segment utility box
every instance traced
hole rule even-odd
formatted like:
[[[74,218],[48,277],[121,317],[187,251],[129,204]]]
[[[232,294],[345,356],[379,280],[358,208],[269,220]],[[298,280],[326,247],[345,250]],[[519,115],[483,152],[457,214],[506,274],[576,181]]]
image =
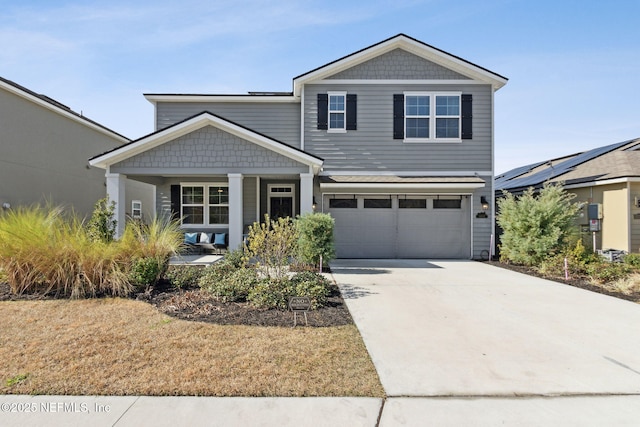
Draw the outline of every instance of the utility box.
[[[603,218],[602,211],[602,204],[598,203],[593,203],[588,205],[588,218],[589,220],[593,220],[595,219],[599,220]]]

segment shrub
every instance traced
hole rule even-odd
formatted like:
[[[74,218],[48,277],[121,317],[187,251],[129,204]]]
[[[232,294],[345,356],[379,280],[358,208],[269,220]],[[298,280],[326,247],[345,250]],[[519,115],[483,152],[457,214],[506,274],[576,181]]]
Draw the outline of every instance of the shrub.
[[[156,284],[163,274],[166,268],[166,264],[165,260],[152,257],[144,257],[136,259],[133,261],[129,275],[131,283],[140,290],[143,288],[148,289]]]
[[[630,275],[633,269],[630,265],[623,263],[600,261],[601,262],[590,264],[588,267],[588,273],[592,281],[599,284],[604,284],[620,280]]]
[[[561,253],[569,243],[573,228],[573,220],[579,209],[579,204],[570,202],[575,195],[567,193],[560,184],[545,184],[537,197],[533,188],[529,188],[518,198],[507,192],[503,192],[504,196],[498,203],[499,213],[497,219],[499,225],[503,230],[500,247],[501,257],[505,260],[520,264],[531,266],[539,265],[545,258]]]
[[[195,286],[197,286],[200,279],[204,273],[204,267],[193,265],[172,265],[174,266],[169,266],[165,275],[166,279],[170,281],[172,285],[179,289]]]
[[[202,288],[210,292],[220,301],[225,303],[227,302],[242,301],[246,300],[249,294],[259,281],[257,273],[253,268],[243,268],[237,269],[229,264],[221,263],[207,268],[206,272],[200,279],[199,283]]]
[[[117,222],[114,215],[116,203],[113,201],[109,204],[108,197],[98,200],[96,203],[90,220],[87,226],[87,232],[92,241],[99,242],[105,242],[105,243],[113,241],[115,234]]]
[[[587,250],[579,239],[572,248],[567,250],[560,254],[554,255],[547,258],[540,262],[538,269],[539,272],[547,276],[556,277],[564,277],[564,260],[567,259],[567,265],[569,274],[573,277],[583,277],[589,275],[589,269],[591,264],[602,264],[602,259],[597,255]]]
[[[276,220],[270,220],[269,216],[265,214],[265,222],[261,223],[255,223],[249,227],[248,244],[246,248],[247,257],[255,259],[256,265],[265,276],[269,278],[281,279],[285,278],[288,271],[287,267],[295,255],[298,236],[295,226],[290,218],[279,218]]]
[[[328,214],[318,213],[310,213],[300,216],[296,221],[296,225],[299,237],[298,240],[298,254],[303,262],[314,265],[319,265],[321,257],[324,264],[335,258],[334,236],[333,233],[335,222],[333,218]]]
[[[294,275],[291,279],[286,278],[280,279],[265,279],[256,284],[249,292],[247,300],[257,308],[288,310],[288,302],[290,297],[295,296],[303,296],[310,297],[312,305],[311,309],[316,309],[326,305],[327,299],[330,292],[330,282],[323,276],[313,272],[305,272]]]
[[[288,306],[288,297],[294,296],[294,286],[290,279],[285,278],[277,279],[273,278],[271,279],[263,279],[252,288],[249,292],[247,299],[252,305],[258,308],[287,310]]]
[[[624,263],[629,265],[636,269],[640,269],[640,254],[635,253],[632,253],[628,254],[623,257],[623,261]]]
[[[312,305],[312,309],[316,309],[326,305],[328,295],[329,297],[331,284],[324,276],[313,272],[303,272],[297,274],[291,279],[295,287],[295,296],[306,296],[310,297]]]
[[[238,249],[229,251],[225,254],[223,262],[228,264],[236,268],[244,268],[247,264],[247,257],[242,249]]]

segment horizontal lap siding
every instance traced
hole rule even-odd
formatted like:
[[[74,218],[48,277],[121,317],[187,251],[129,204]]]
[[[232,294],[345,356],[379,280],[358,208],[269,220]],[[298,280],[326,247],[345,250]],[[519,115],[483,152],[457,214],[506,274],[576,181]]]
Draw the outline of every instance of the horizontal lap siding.
[[[342,170],[411,171],[488,171],[492,170],[491,99],[491,87],[486,85],[397,85],[363,84],[359,85],[306,85],[304,110],[305,130],[305,150],[326,160],[323,169],[329,172]],[[473,95],[473,138],[459,143],[407,143],[393,139],[393,94],[414,91],[438,92],[455,91]],[[345,90],[358,96],[357,130],[341,134],[317,129],[317,93]]]
[[[204,111],[208,111],[243,126],[300,149],[300,103],[251,103],[245,102],[223,103],[193,103],[171,102],[159,102],[156,109],[157,119],[157,130],[163,129],[189,117],[196,115]]]
[[[631,235],[631,252],[636,253],[640,253],[640,209],[635,204],[635,199],[636,197],[640,198],[640,183],[631,183],[631,221],[630,219],[631,227],[630,233]],[[636,215],[638,216],[636,219]]]

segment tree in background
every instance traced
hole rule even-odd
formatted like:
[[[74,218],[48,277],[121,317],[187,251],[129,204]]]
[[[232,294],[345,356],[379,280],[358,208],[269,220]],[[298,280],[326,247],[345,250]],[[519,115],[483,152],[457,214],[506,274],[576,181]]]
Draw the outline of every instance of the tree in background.
[[[569,245],[574,231],[573,222],[580,208],[579,204],[570,202],[576,196],[566,192],[561,184],[545,184],[538,194],[531,188],[527,189],[521,196],[517,197],[505,191],[504,197],[498,201],[498,210],[497,223],[503,230],[500,248],[501,258],[506,261],[529,266],[539,265],[544,259],[560,252]]]

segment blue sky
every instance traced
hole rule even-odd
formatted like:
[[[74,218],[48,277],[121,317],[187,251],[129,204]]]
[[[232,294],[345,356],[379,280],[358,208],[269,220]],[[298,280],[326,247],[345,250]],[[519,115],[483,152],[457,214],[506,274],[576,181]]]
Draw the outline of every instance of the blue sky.
[[[640,12],[640,0],[579,1],[569,0],[424,0],[363,1],[225,0],[84,1],[0,0],[0,76],[53,98],[105,126],[134,139],[153,131],[153,109],[142,93],[245,93],[249,91],[291,91],[294,77],[401,32],[509,78],[509,83],[496,93],[496,173],[503,172],[514,167],[640,136],[640,29],[636,23]]]

